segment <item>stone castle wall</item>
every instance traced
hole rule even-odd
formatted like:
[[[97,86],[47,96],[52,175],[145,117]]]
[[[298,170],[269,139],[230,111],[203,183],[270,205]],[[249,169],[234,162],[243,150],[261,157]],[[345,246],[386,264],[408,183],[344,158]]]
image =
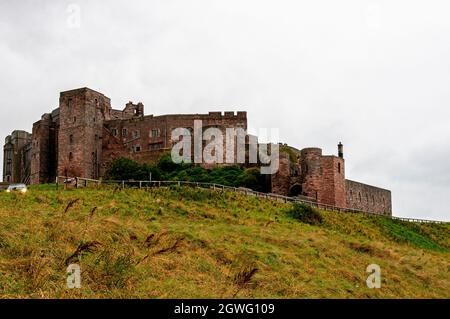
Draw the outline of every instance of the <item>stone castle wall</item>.
[[[293,196],[305,197],[310,200],[327,205],[343,208],[348,208],[380,214],[392,215],[391,192],[386,190],[372,186],[348,180],[345,177],[345,162],[342,151],[342,145],[340,145],[340,156],[327,155],[323,155],[321,148],[306,148],[299,151],[293,148],[289,148],[289,152],[286,150],[280,154],[280,162],[279,171],[271,179],[272,193],[286,194]]]
[[[6,137],[4,147],[3,149],[4,153],[3,174],[3,178],[5,182],[25,183],[29,182],[31,157],[31,134],[24,131],[19,131],[15,130],[10,136]]]
[[[32,137],[32,147],[31,170],[31,183],[34,184],[47,183],[54,182],[56,177],[57,157],[57,150],[58,144],[57,144],[59,125],[59,108],[50,114],[44,114],[41,119],[41,120],[33,124]]]
[[[392,215],[392,208],[391,191],[369,185],[349,180],[346,180],[346,199],[347,207],[350,208],[363,211],[386,215]]]
[[[110,162],[116,158],[121,157],[127,157],[135,159],[141,162],[155,162],[163,152],[170,151],[173,145],[171,138],[172,131],[177,128],[186,128],[192,132],[194,128],[194,121],[201,120],[204,129],[211,127],[216,127],[220,129],[225,136],[225,128],[240,128],[247,129],[247,120],[245,112],[227,112],[223,114],[219,112],[212,112],[208,114],[176,115],[149,116],[134,118],[123,120],[113,120],[105,122],[104,126],[103,143],[102,174]]]
[[[52,112],[42,116],[41,120],[33,124],[32,134],[16,132],[6,139],[4,148],[5,160],[3,167],[4,175],[12,182],[19,182],[29,177],[29,182],[36,184],[53,182],[57,176],[76,176],[97,179],[103,177],[111,161],[120,157],[126,157],[142,163],[152,163],[157,161],[163,153],[170,151],[176,141],[172,141],[172,131],[177,128],[187,128],[192,134],[195,120],[202,120],[203,131],[209,128],[217,128],[222,132],[224,139],[224,150],[231,148],[226,139],[226,129],[230,128],[247,130],[247,112],[211,112],[207,114],[182,114],[155,116],[144,116],[144,104],[128,102],[123,110],[112,109],[110,99],[101,93],[87,88],[60,92],[59,107]],[[339,144],[338,156],[323,155],[321,148],[307,148],[298,150],[283,144],[279,162],[279,169],[277,173],[269,177],[270,192],[298,197],[334,206],[384,214],[392,214],[391,193],[386,190],[345,179],[345,163],[342,144]],[[217,164],[201,164],[208,169]],[[202,140],[202,149],[209,142]],[[247,144],[250,137],[246,135]],[[226,154],[222,154],[225,162]],[[244,156],[248,159],[248,153]],[[247,167],[253,166],[247,163]]]
[[[57,174],[60,176],[83,176],[89,178],[99,178],[100,161],[102,157],[102,144],[101,140],[103,131],[104,122],[109,119],[111,110],[110,99],[98,92],[88,89],[80,89],[60,93],[60,130],[58,144],[58,157]]]

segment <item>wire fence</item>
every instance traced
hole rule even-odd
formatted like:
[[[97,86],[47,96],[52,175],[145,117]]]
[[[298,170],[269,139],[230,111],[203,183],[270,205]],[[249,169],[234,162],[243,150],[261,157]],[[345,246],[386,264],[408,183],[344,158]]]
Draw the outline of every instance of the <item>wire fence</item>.
[[[448,222],[422,219],[397,217],[396,216],[381,214],[348,208],[346,208],[325,204],[299,198],[286,196],[270,193],[264,193],[241,187],[232,187],[218,184],[197,182],[181,181],[151,181],[99,180],[77,177],[73,178],[63,177],[56,177],[56,187],[62,185],[66,188],[70,187],[75,188],[83,188],[92,187],[111,186],[122,189],[130,188],[141,189],[147,189],[174,186],[184,186],[214,190],[225,192],[233,192],[255,197],[273,200],[286,203],[297,203],[307,205],[321,210],[363,214],[371,216],[382,216],[397,220],[419,223],[423,223],[446,224]]]

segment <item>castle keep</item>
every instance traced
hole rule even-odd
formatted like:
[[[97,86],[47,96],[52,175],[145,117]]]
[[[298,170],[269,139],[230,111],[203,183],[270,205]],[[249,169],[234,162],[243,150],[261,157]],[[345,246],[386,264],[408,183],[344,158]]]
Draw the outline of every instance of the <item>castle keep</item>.
[[[105,175],[109,163],[118,157],[127,157],[142,163],[147,162],[155,162],[164,153],[170,151],[174,143],[171,139],[172,130],[180,127],[193,131],[195,120],[201,120],[204,129],[213,127],[225,132],[227,128],[239,128],[247,131],[247,112],[211,112],[207,114],[166,115],[160,116],[144,115],[144,104],[128,102],[123,110],[112,109],[110,99],[104,95],[88,88],[81,88],[60,93],[59,107],[50,113],[44,114],[41,119],[33,124],[32,134],[21,131],[15,131],[5,139],[4,152],[3,177],[4,182],[13,183],[21,182],[33,184],[49,183],[54,182],[57,176],[74,176],[97,179]],[[337,156],[323,154],[320,148],[306,148],[301,150],[285,145],[280,145],[279,171],[271,176],[267,191],[279,194],[305,197],[312,201],[344,208],[351,208],[372,213],[392,215],[391,193],[387,190],[345,179],[345,165],[343,145],[339,143]]]

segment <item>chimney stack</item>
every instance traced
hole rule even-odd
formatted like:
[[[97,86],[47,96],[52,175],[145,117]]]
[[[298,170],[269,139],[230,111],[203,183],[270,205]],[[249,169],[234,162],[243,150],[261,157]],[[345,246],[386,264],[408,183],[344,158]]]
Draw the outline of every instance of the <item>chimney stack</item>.
[[[338,148],[338,156],[343,159],[344,157],[343,148],[343,144],[340,142],[339,141]]]

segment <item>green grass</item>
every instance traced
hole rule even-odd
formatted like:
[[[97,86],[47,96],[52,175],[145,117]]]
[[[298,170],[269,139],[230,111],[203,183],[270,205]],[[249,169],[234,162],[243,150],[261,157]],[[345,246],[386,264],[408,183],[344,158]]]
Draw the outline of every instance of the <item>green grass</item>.
[[[321,223],[304,223],[304,213],[292,215],[292,205],[231,193],[175,187],[148,190],[125,190],[101,189],[57,190],[51,185],[42,185],[31,189],[27,195],[0,193],[0,297],[7,298],[450,298],[450,256],[449,225],[413,224],[362,215],[320,211]],[[78,263],[82,271],[82,288],[73,290],[66,289],[66,268],[68,263]],[[382,268],[382,289],[368,289],[365,282],[367,278],[366,267],[374,262]]]
[[[382,228],[386,235],[397,241],[410,244],[420,248],[431,250],[439,251],[448,252],[448,249],[440,245],[431,238],[426,235],[421,233],[420,226],[411,223],[395,220],[390,219],[383,217],[378,219],[378,223]]]
[[[318,225],[322,224],[323,220],[323,218],[319,211],[315,209],[310,206],[303,204],[299,204],[295,203],[292,208],[287,211],[287,216],[304,223],[312,225]]]

